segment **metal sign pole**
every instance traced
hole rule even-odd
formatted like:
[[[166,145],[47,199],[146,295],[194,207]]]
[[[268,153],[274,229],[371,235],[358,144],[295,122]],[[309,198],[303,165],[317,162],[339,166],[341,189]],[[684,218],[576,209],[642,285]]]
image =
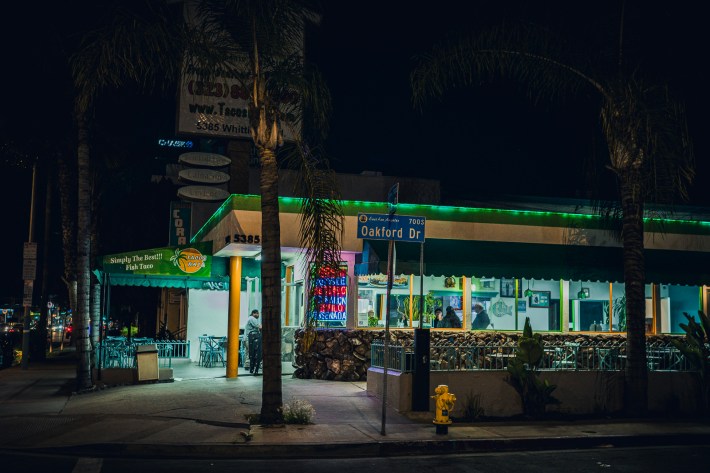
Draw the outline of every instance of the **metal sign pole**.
[[[381,435],[386,436],[386,413],[387,387],[389,352],[390,324],[391,296],[391,291],[393,279],[393,267],[395,254],[394,239],[390,239],[388,246],[387,282],[386,297],[385,334],[383,349],[384,354],[383,369],[382,413],[381,431]],[[392,217],[396,212],[398,200],[399,183],[395,183],[388,192],[388,200],[389,216]],[[388,224],[391,228],[391,219]]]
[[[34,253],[31,259],[25,258],[23,269],[30,261],[32,264],[32,274],[24,275],[25,285],[25,291],[29,293],[23,297],[24,312],[23,325],[22,347],[21,370],[27,370],[29,366],[30,348],[30,318],[33,293],[33,287],[35,276],[34,271],[36,271],[36,247],[34,247]],[[29,227],[29,234],[28,243],[33,243],[34,217],[36,170],[37,164],[35,163],[32,170],[31,202],[30,204]],[[31,278],[26,277],[31,275]]]
[[[393,278],[392,276],[393,270],[393,264],[394,240],[390,240],[388,246],[388,260],[386,300],[385,329],[384,345],[383,376],[382,405],[381,435],[386,436],[386,411],[387,389],[388,367],[389,350],[390,328],[390,320],[391,300],[390,296]]]
[[[429,411],[429,396],[430,370],[429,358],[430,352],[430,331],[423,328],[424,306],[424,294],[423,290],[424,268],[424,242],[420,247],[420,319],[419,328],[414,330],[414,368],[412,388],[412,411]]]
[[[424,245],[422,242],[420,245],[420,289],[419,312],[419,329],[423,329],[424,305],[423,285],[424,273]]]

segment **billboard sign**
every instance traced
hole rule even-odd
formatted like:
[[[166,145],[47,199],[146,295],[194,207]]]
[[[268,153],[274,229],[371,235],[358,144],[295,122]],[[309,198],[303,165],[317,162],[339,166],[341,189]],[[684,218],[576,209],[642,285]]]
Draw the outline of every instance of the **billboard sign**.
[[[177,134],[191,134],[232,139],[251,139],[248,105],[248,101],[250,93],[244,81],[249,72],[245,70],[250,62],[245,58],[242,64],[234,65],[230,68],[226,67],[214,74],[210,74],[195,64],[189,63],[185,69],[180,84],[178,107]],[[283,97],[280,108],[284,117],[293,116],[300,104],[300,98],[296,93]],[[300,132],[297,121],[282,123],[284,140],[293,141]]]

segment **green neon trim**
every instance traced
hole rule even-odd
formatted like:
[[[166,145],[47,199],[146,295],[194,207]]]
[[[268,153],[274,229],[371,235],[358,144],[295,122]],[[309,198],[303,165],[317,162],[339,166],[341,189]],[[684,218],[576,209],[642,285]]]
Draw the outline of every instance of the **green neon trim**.
[[[559,292],[560,296],[559,313],[559,327],[560,327],[559,331],[562,333],[564,329],[563,324],[563,313],[564,303],[570,304],[568,301],[569,297],[563,297],[564,293],[564,280],[560,278],[560,283]]]
[[[401,203],[397,207],[398,214],[422,216],[432,220],[454,222],[488,223],[571,228],[603,229],[601,218],[597,215],[560,212],[498,209],[452,206],[411,204]],[[197,242],[232,210],[261,211],[260,195],[232,194],[192,238],[190,242]],[[644,218],[644,231],[649,232],[656,232],[680,234],[693,234],[706,235],[710,234],[710,222],[673,219]],[[345,216],[356,216],[359,212],[378,213],[388,213],[388,203],[380,202],[344,200],[340,202]],[[294,197],[279,197],[279,211],[285,213],[300,213],[303,199]]]

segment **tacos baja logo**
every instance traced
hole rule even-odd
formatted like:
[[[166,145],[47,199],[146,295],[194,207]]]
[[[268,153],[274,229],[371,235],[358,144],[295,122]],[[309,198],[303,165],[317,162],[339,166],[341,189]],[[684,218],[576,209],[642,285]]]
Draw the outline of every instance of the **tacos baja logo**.
[[[174,266],[178,267],[182,272],[189,274],[195,273],[205,267],[205,262],[207,258],[198,250],[194,248],[186,248],[184,249],[176,248],[174,255],[171,256],[170,260]]]

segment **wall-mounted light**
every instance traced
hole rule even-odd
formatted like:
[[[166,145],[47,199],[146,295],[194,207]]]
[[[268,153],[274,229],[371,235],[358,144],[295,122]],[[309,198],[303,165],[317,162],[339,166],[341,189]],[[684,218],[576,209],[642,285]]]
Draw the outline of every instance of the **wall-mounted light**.
[[[530,297],[533,295],[533,291],[530,288],[530,279],[528,279],[527,284],[528,282],[528,286],[525,292],[524,291],[524,296],[526,297]]]
[[[586,288],[582,287],[582,283],[580,280],[580,290],[577,294],[577,298],[581,300],[582,299],[588,299],[590,296],[590,292],[589,288]]]

